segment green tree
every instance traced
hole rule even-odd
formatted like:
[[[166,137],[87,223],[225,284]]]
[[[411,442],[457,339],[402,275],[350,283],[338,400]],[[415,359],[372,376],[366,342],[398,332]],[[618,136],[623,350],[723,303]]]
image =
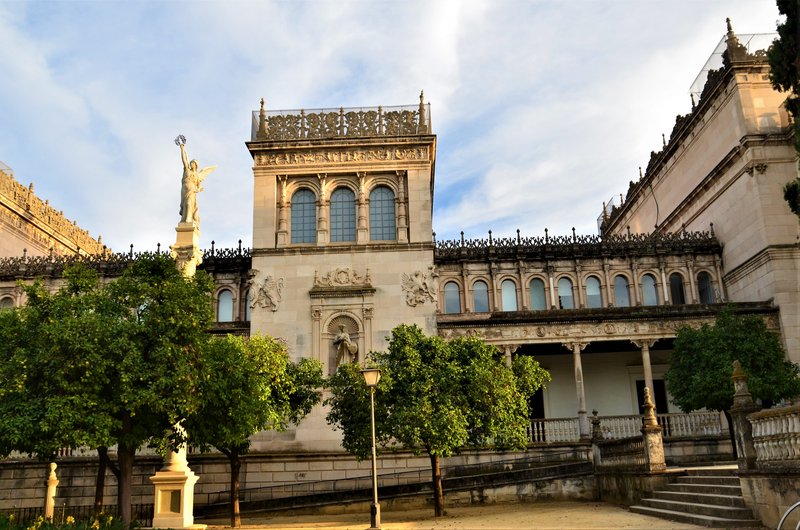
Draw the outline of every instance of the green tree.
[[[698,330],[684,325],[678,332],[665,381],[675,403],[683,410],[687,412],[703,408],[726,412],[732,407],[734,390],[731,378],[733,360],[739,360],[748,376],[749,389],[755,399],[775,401],[800,394],[800,380],[798,376],[798,366],[787,360],[778,336],[768,330],[762,318],[755,316],[737,316],[727,309],[718,315],[713,325],[704,324]]]
[[[776,90],[789,92],[785,105],[789,114],[794,118],[794,138],[796,151],[800,156],[800,41],[800,3],[796,0],[777,0],[777,6],[780,13],[786,17],[785,21],[777,26],[778,38],[773,42],[768,51],[768,58],[771,70],[770,79],[773,86]],[[784,197],[795,214],[800,216],[800,176],[786,184],[784,191]]]
[[[229,459],[231,471],[230,490],[231,527],[241,527],[239,504],[239,477],[241,466],[241,456],[249,451],[251,435],[264,430],[284,430],[292,423],[298,423],[320,400],[323,380],[321,364],[316,360],[302,359],[296,364],[290,362],[284,345],[270,337],[256,336],[249,339],[235,336],[212,337],[206,345],[200,388],[201,404],[196,413],[189,417],[186,424],[191,442],[205,451],[212,445]]]
[[[134,261],[118,280],[100,285],[95,274],[79,266],[65,272],[65,286],[52,294],[39,283],[26,287],[27,305],[0,320],[2,338],[18,333],[17,338],[0,343],[0,372],[13,383],[0,391],[0,412],[5,420],[0,428],[0,451],[7,452],[15,449],[46,457],[53,454],[59,447],[84,445],[101,451],[116,443],[119,469],[118,510],[125,524],[131,523],[131,483],[135,450],[147,442],[160,439],[173,448],[182,441],[168,429],[197,409],[201,360],[200,347],[206,339],[205,331],[211,322],[211,278],[202,272],[189,279],[183,277],[169,257],[149,254]]]
[[[387,353],[371,353],[373,363],[383,372],[375,394],[376,437],[382,446],[396,442],[418,454],[423,451],[430,456],[435,516],[444,515],[444,502],[440,466],[441,458],[453,455],[465,447],[491,444],[500,450],[526,447],[527,442],[528,400],[539,387],[550,379],[549,374],[530,358],[518,359],[512,371],[497,356],[496,350],[477,339],[467,338],[447,342],[438,337],[428,337],[416,326],[400,325],[393,330]],[[329,382],[331,396],[325,403],[331,407],[327,420],[343,433],[343,447],[362,460],[371,454],[369,394],[356,364],[340,366]]]

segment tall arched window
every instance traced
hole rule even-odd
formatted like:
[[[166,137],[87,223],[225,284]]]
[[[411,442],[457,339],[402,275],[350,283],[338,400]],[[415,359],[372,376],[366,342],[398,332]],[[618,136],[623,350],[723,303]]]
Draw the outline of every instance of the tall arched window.
[[[245,297],[245,321],[249,322],[251,319],[252,290],[248,290]]]
[[[655,277],[649,273],[642,276],[642,287],[643,305],[648,306],[653,306],[658,305],[659,301]]]
[[[452,281],[446,283],[444,287],[444,312],[447,314],[461,313],[460,289],[457,283]]]
[[[622,275],[617,275],[614,280],[615,305],[618,307],[629,307],[630,305],[629,283],[626,277]]]
[[[703,304],[714,304],[714,296],[711,275],[705,271],[701,271],[697,277],[697,283],[699,299],[699,302]]]
[[[343,187],[337,189],[331,194],[330,205],[330,242],[344,242],[356,240],[356,221],[355,196],[352,190]]]
[[[378,186],[370,192],[369,206],[370,216],[370,240],[396,240],[395,196],[392,190],[384,186]]]
[[[685,298],[683,282],[683,277],[679,273],[675,272],[669,276],[670,297],[672,304],[685,304]]]
[[[547,307],[544,282],[538,278],[533,278],[529,285],[531,304],[531,310],[545,310]]]
[[[501,284],[502,304],[502,311],[517,311],[517,296],[516,285],[514,281],[506,278]]]
[[[229,322],[233,321],[233,293],[229,290],[226,289],[219,292],[217,299],[217,322]]]
[[[316,243],[316,197],[314,193],[307,189],[301,189],[293,194],[291,201],[291,243]]]
[[[573,309],[574,305],[572,283],[570,279],[563,277],[558,281],[558,287],[559,307],[562,309]]]
[[[8,309],[12,309],[14,306],[14,302],[12,298],[10,297],[2,297],[4,298],[0,298],[0,310]]]
[[[473,285],[473,304],[475,312],[489,312],[489,307],[488,288],[486,283],[478,279]]]
[[[603,304],[602,300],[601,287],[599,279],[593,276],[589,276],[586,281],[587,308],[601,308]]]

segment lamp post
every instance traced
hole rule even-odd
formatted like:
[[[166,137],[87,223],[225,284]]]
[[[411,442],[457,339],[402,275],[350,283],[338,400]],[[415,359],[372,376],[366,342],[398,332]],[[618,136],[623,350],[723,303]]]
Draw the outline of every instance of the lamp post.
[[[381,369],[373,368],[361,370],[366,384],[370,389],[371,421],[372,459],[372,471],[373,501],[370,509],[371,523],[370,530],[380,530],[380,506],[378,500],[377,479],[376,456],[375,416],[374,409],[374,398],[375,388],[381,376]]]

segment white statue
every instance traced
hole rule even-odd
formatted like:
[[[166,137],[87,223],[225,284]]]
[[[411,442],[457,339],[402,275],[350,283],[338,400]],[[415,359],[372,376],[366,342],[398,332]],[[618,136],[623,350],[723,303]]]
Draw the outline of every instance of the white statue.
[[[180,223],[192,223],[199,227],[199,219],[197,203],[197,193],[203,191],[201,184],[206,178],[208,174],[215,170],[217,166],[210,166],[199,170],[197,160],[193,160],[189,161],[185,148],[185,144],[186,138],[181,134],[175,139],[175,143],[180,147],[183,165],[184,168],[183,173],[181,191],[180,216]]]
[[[352,342],[350,336],[345,330],[343,325],[339,325],[339,331],[335,337],[333,342],[337,349],[337,365],[354,362],[358,349],[358,345]]]

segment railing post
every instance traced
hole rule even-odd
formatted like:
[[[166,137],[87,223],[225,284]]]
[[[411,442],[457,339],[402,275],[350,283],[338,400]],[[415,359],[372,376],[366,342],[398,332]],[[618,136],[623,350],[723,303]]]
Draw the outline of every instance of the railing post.
[[[49,476],[47,482],[46,480],[47,489],[44,508],[44,519],[52,522],[54,517],[55,503],[56,490],[59,483],[55,471],[57,464],[53,462],[49,464]]]
[[[596,472],[599,468],[601,463],[601,451],[598,444],[603,438],[601,426],[601,421],[598,417],[598,412],[596,409],[592,411],[591,426],[592,424],[591,447],[593,468]]]
[[[756,465],[756,452],[753,440],[753,428],[747,416],[759,409],[748,390],[747,377],[739,361],[735,360],[733,364],[733,372],[732,377],[735,391],[732,406],[730,412],[733,424],[728,427],[733,429],[737,455],[737,462],[739,470],[745,470],[754,469]]]
[[[643,441],[643,450],[645,458],[645,470],[648,472],[655,472],[664,471],[666,468],[662,434],[662,429],[658,424],[654,411],[655,407],[651,397],[649,388],[645,386],[644,393],[644,424],[641,430]]]

